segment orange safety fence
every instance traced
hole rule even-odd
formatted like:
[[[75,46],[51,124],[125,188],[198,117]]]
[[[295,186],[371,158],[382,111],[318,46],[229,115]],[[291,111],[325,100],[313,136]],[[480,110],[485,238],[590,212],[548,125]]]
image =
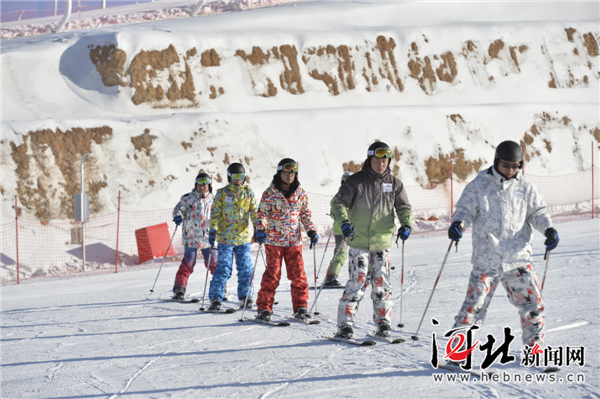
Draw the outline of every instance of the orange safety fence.
[[[0,257],[0,283],[20,282],[25,279],[45,277],[57,277],[119,272],[123,270],[160,264],[165,253],[168,241],[172,237],[172,250],[167,257],[167,261],[179,260],[183,254],[180,228],[176,232],[172,217],[172,208],[158,210],[142,211],[127,211],[121,210],[109,214],[91,217],[84,225],[82,235],[80,221],[68,221],[44,223],[19,219],[1,225],[2,231]],[[596,166],[581,172],[560,176],[540,176],[526,175],[537,187],[545,199],[554,221],[562,221],[594,217],[600,208],[600,180]],[[443,183],[426,187],[418,186],[405,186],[412,206],[414,222],[413,234],[418,235],[444,232],[449,224],[450,212],[467,184],[449,180]],[[331,230],[333,221],[329,215],[331,195],[308,193],[314,220],[323,244]],[[146,229],[151,227],[161,230],[161,240],[154,240],[150,258],[140,263],[141,236],[136,230]],[[85,249],[85,267],[83,261],[82,238]]]

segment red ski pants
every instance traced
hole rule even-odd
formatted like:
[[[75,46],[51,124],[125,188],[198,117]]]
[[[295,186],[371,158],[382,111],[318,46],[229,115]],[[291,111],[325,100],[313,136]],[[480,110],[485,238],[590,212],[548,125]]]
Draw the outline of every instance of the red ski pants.
[[[307,304],[309,296],[307,278],[304,269],[304,264],[302,256],[302,246],[296,246],[286,247],[270,245],[265,244],[266,258],[267,266],[262,278],[260,290],[256,301],[258,312],[267,309],[272,313],[273,311],[272,307],[276,290],[280,283],[282,260],[285,261],[287,276],[291,283],[291,290],[293,309],[295,313],[301,307],[307,307]]]

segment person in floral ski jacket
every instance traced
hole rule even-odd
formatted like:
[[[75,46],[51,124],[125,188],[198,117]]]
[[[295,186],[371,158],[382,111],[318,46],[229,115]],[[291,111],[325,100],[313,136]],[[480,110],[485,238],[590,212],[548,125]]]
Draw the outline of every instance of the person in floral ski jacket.
[[[195,180],[195,188],[189,193],[183,195],[173,211],[173,221],[178,225],[182,224],[182,240],[184,247],[184,256],[176,275],[173,289],[174,295],[172,299],[184,300],[188,279],[193,272],[196,262],[197,250],[201,249],[205,265],[213,274],[217,263],[217,251],[209,247],[208,242],[209,223],[213,198],[211,176],[205,173],[199,173]]]
[[[273,311],[272,307],[275,293],[280,281],[281,275],[282,260],[285,261],[288,279],[291,280],[291,291],[293,308],[296,318],[306,320],[309,316],[307,310],[307,304],[309,296],[307,278],[305,273],[302,252],[301,223],[306,230],[311,243],[311,248],[317,244],[319,238],[312,220],[312,216],[307,195],[298,180],[298,164],[292,158],[284,158],[278,164],[277,171],[269,188],[264,191],[258,210],[258,220],[255,240],[265,246],[267,264],[262,280],[257,299],[257,319],[270,321]]]
[[[246,176],[244,166],[240,163],[232,163],[227,169],[228,185],[216,191],[213,205],[210,223],[209,244],[218,243],[218,260],[215,272],[210,284],[209,297],[211,301],[210,310],[219,310],[225,294],[226,284],[232,274],[233,257],[235,253],[238,282],[237,295],[242,304],[248,307],[252,306],[253,289],[250,285],[253,272],[253,266],[250,254],[251,239],[250,232],[250,220],[256,225],[256,217],[257,205],[253,191],[245,183]]]
[[[515,141],[504,141],[496,147],[494,166],[480,172],[475,179],[466,186],[457,204],[448,233],[449,238],[458,243],[464,230],[472,226],[472,268],[465,300],[455,319],[454,328],[475,325],[482,326],[490,302],[499,283],[506,289],[509,301],[519,310],[523,343],[530,346],[543,345],[545,326],[544,306],[535,270],[532,265],[532,242],[533,228],[545,234],[547,251],[551,251],[558,245],[559,237],[553,226],[545,201],[534,185],[525,179],[519,172],[523,164],[522,148]]]

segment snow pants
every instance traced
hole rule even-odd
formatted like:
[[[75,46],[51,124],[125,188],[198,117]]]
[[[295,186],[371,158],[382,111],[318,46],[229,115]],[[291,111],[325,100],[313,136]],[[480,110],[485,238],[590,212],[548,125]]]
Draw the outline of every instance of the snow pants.
[[[193,272],[196,263],[197,249],[189,247],[184,247],[184,256],[176,275],[173,290],[174,292],[179,289],[186,291],[187,283],[189,277]],[[216,267],[218,254],[217,250],[209,248],[203,248],[201,251],[204,261],[205,266],[210,270],[211,274],[213,274]],[[210,256],[210,265],[209,262],[209,254]]]
[[[227,281],[231,278],[233,265],[233,257],[235,253],[238,283],[237,294],[240,300],[247,295],[253,296],[253,289],[250,285],[253,272],[253,266],[250,254],[250,243],[236,246],[223,244],[218,244],[218,259],[215,271],[210,284],[209,295],[209,299],[217,299],[223,302]]]
[[[497,286],[501,282],[505,289],[509,300],[517,308],[521,319],[522,339],[524,345],[533,346],[536,342],[542,345],[545,337],[545,318],[544,307],[537,281],[537,276],[532,266],[528,265],[504,272],[474,267],[471,273],[467,292],[465,300],[455,320],[454,328],[462,326],[475,324],[482,326],[488,308]]]
[[[370,283],[372,287],[371,297],[373,301],[373,319],[376,324],[383,321],[391,324],[391,319],[393,302],[390,298],[392,293],[392,287],[390,281],[390,273],[391,263],[389,259],[389,250],[373,251],[371,252],[353,248],[349,248],[349,272],[350,276],[343,294],[339,302],[337,320],[338,327],[342,327],[348,325],[353,327],[355,317],[360,301],[363,299],[364,293]]]
[[[336,257],[332,259],[326,278],[336,278],[338,277],[342,267],[347,259],[348,245],[344,239],[343,235],[335,235],[335,244],[336,242],[334,254],[338,253]]]
[[[287,276],[291,283],[291,290],[293,309],[295,313],[301,307],[307,307],[309,295],[307,277],[305,273],[301,245],[286,247],[265,244],[267,266],[262,278],[261,285],[256,302],[258,312],[264,309],[268,309],[272,314],[273,310],[272,307],[276,290],[279,285],[281,277],[282,261],[285,261]]]

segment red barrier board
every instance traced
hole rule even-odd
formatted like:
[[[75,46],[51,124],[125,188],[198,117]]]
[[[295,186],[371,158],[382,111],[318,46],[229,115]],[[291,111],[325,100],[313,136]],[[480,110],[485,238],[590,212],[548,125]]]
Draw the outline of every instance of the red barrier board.
[[[140,264],[152,259],[164,257],[170,242],[170,236],[167,223],[157,224],[159,225],[150,226],[136,230],[135,233],[137,243],[139,259]],[[167,254],[168,255],[174,256],[174,251],[171,245]]]

